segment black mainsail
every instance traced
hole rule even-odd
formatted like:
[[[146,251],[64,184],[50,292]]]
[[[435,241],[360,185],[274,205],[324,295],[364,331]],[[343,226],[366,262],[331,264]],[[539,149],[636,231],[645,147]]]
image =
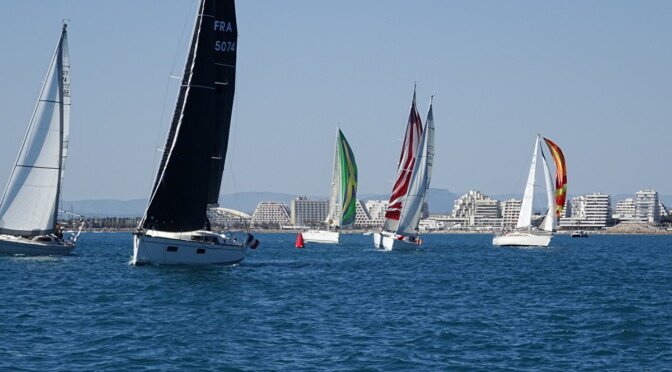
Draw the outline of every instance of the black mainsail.
[[[234,0],[202,0],[198,11],[189,54],[172,122],[161,163],[146,212],[141,223],[142,228],[173,232],[201,230],[206,224],[206,212],[209,204],[217,203],[228,144],[229,131],[234,98],[237,39],[237,28]]]

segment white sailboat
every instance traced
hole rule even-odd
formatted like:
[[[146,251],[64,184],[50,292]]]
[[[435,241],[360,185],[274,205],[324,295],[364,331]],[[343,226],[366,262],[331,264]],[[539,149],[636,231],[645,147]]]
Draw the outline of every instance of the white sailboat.
[[[421,211],[431,179],[434,151],[434,125],[432,103],[430,103],[424,130],[417,110],[415,90],[414,91],[409,118],[395,183],[386,215],[383,227],[380,232],[373,233],[374,247],[389,250],[415,250],[421,243],[418,232]]]
[[[545,140],[554,154],[554,159],[558,168],[558,172],[559,182],[563,185],[561,187],[563,204],[556,208],[556,204],[550,170],[542,149],[541,148],[541,137],[539,134],[535,139],[533,155],[519,215],[515,229],[511,231],[502,231],[497,233],[493,239],[493,245],[498,246],[539,246],[544,247],[548,246],[557,227],[557,219],[564,204],[564,194],[566,191],[566,175],[564,181],[560,179],[561,173],[564,175],[564,156],[561,163],[553,150],[553,146],[560,151],[550,140]],[[532,214],[538,154],[541,150],[541,156],[548,204],[546,214],[539,226],[533,226],[532,220]]]
[[[234,98],[237,39],[237,27],[234,0],[202,0],[199,5],[189,53],[171,127],[166,144],[163,157],[146,211],[134,236],[134,247],[132,264],[229,264],[243,261],[247,248],[256,248],[258,241],[249,234],[239,240],[233,236],[212,232],[206,215],[208,207],[217,203],[228,144],[229,131]]]
[[[57,222],[58,207],[69,141],[70,103],[70,67],[67,36],[67,25],[64,24],[32,117],[27,132],[0,203],[0,254],[37,255],[68,255],[75,247],[76,235],[69,240],[63,239],[63,233]]]
[[[339,230],[350,228],[354,225],[356,212],[357,167],[353,151],[339,127],[337,134],[333,166],[331,195],[329,205],[329,211],[325,223],[327,230],[312,230],[306,231],[302,234],[304,242],[323,243],[339,243],[341,234]]]

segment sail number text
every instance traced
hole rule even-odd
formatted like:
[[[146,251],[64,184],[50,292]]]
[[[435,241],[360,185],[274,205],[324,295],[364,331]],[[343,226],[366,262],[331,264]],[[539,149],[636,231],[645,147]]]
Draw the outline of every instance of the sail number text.
[[[235,51],[235,41],[221,41],[217,40],[215,43],[215,51],[231,52]],[[229,32],[233,32],[233,26],[231,22],[226,21],[214,20],[214,32],[223,32],[227,33]]]
[[[231,51],[235,51],[235,42],[229,41],[216,41],[215,44],[215,51],[223,51],[227,52]]]

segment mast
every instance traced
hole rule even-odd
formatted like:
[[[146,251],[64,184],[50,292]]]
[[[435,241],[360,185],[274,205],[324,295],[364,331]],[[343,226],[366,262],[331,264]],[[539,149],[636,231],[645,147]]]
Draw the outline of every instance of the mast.
[[[415,158],[422,133],[422,123],[416,105],[416,91],[414,86],[413,97],[403,145],[401,152],[397,170],[397,174],[385,218],[383,229],[387,231],[396,232],[399,225],[399,220],[410,182],[412,171],[415,165]]]
[[[70,113],[70,101],[69,60],[66,25],[64,24],[58,43],[51,62],[19,153],[0,203],[0,233],[13,235],[34,236],[53,233],[57,222],[58,202],[67,151]]]
[[[217,202],[228,143],[230,124],[235,88],[235,72],[237,41],[237,29],[234,0],[202,0],[197,14],[188,58],[171,126],[166,143],[164,153],[147,209],[141,222],[140,227],[174,232],[200,230],[206,226],[206,213],[208,205]]]
[[[59,174],[57,183],[55,203],[55,208],[52,227],[55,232],[57,223],[60,197],[66,162],[69,143],[69,131],[71,102],[70,91],[70,79],[69,72],[70,68],[68,43],[67,36],[67,25],[65,22],[62,27],[62,31],[60,43],[58,50],[59,58],[57,58],[57,70],[59,73],[59,94],[61,98],[60,106],[59,135],[60,150],[59,159]]]

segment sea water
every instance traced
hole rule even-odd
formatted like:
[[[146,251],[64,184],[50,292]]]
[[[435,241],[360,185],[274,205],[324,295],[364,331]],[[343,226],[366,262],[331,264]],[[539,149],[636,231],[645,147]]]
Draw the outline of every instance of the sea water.
[[[672,371],[672,236],[617,236],[593,235],[586,239],[557,235],[549,248],[492,247],[490,235],[424,235],[424,247],[416,252],[386,252],[373,250],[372,236],[346,235],[341,245],[309,244],[303,249],[294,248],[296,234],[257,234],[262,244],[239,265],[202,267],[168,266],[131,267],[132,239],[131,233],[83,233],[74,254],[64,257],[0,257],[0,371],[150,371],[661,371]]]

